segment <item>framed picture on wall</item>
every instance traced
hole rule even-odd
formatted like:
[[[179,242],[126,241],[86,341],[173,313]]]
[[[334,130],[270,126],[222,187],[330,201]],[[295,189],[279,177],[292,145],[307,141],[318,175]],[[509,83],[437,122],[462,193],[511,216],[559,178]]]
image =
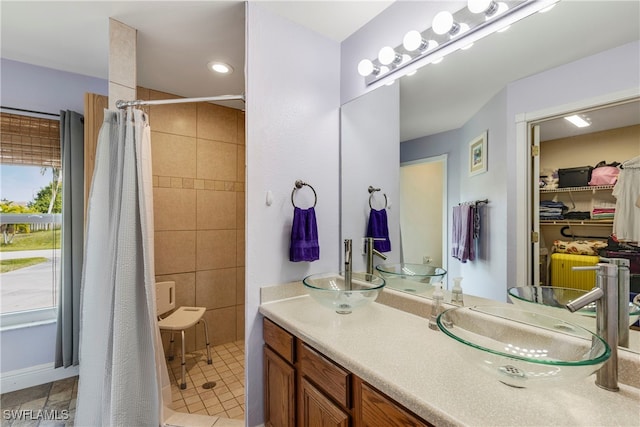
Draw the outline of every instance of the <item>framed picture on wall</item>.
[[[469,176],[472,176],[483,173],[487,171],[487,140],[488,132],[486,131],[469,142]]]

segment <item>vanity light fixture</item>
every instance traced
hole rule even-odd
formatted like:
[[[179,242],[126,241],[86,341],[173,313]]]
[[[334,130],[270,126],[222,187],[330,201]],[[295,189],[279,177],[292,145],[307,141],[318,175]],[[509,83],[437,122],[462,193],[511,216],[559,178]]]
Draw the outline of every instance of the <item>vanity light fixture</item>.
[[[566,120],[570,122],[577,127],[581,128],[590,126],[589,122],[578,115],[574,115],[565,117],[564,116],[565,120]]]
[[[224,74],[229,74],[233,72],[233,68],[228,64],[223,62],[216,61],[212,61],[207,64],[207,65],[209,69],[210,70],[217,73]]]
[[[375,59],[363,59],[358,65],[358,73],[365,78],[365,85],[370,85],[393,74],[394,80],[427,64],[440,62],[444,56],[460,49],[468,49],[475,42],[492,33],[506,30],[512,24],[543,9],[547,9],[561,0],[511,0],[507,2],[492,0],[468,0],[467,6],[454,13],[442,11],[435,15],[432,21],[432,26],[423,31],[412,30],[406,33],[400,46],[384,46]]]

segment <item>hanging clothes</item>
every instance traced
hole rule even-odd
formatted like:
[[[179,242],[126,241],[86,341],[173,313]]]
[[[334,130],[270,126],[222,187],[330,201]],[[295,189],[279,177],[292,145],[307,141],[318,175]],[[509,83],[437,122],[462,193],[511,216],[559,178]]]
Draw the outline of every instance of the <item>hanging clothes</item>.
[[[619,240],[640,242],[640,155],[633,158],[622,163],[622,168],[612,193],[616,199],[616,203],[613,229],[614,233]]]
[[[158,426],[162,424],[164,404],[169,405],[171,401],[170,386],[156,315],[153,218],[150,130],[146,113],[129,108],[125,111],[105,111],[104,123],[99,133],[95,167],[88,208],[85,254],[82,280],[78,399],[75,419],[76,425],[105,426]]]

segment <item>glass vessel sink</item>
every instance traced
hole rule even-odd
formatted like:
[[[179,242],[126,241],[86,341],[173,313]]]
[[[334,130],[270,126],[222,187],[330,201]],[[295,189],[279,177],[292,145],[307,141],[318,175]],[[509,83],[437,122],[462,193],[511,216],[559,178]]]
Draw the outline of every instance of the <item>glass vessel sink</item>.
[[[610,356],[611,350],[605,341],[593,333],[579,326],[554,317],[510,307],[492,306],[479,306],[477,307],[458,307],[444,311],[437,319],[438,327],[449,337],[453,339],[457,351],[463,359],[504,384],[521,388],[527,388],[560,386],[586,377],[597,371]]]
[[[385,285],[385,280],[378,276],[365,273],[352,273],[351,287],[345,282],[344,273],[321,273],[308,276],[303,279],[303,283],[310,296],[322,305],[334,310],[340,314],[349,314],[353,310],[364,306],[374,301],[377,297],[379,292]]]
[[[513,287],[508,289],[508,294],[511,301],[517,306],[525,310],[535,311],[552,316],[558,317],[577,324],[588,329],[593,332],[596,332],[596,325],[595,321],[596,313],[596,304],[595,302],[574,313],[569,312],[565,307],[566,304],[587,293],[588,291],[570,288],[566,288],[550,286],[525,286],[521,287]],[[640,306],[629,301],[629,326],[637,321],[640,316]]]
[[[416,293],[423,293],[427,291],[433,291],[433,284],[441,282],[446,274],[446,270],[427,264],[398,263],[400,264],[385,264],[377,265],[376,269],[379,273],[386,281],[389,287],[399,290]]]

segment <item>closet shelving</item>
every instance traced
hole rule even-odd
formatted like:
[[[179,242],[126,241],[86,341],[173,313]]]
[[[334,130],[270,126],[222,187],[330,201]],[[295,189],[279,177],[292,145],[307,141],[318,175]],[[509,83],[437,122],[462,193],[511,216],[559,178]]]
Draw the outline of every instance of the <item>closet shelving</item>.
[[[603,192],[603,195],[609,196],[615,185],[601,185],[599,186],[564,187],[562,188],[548,189],[542,188],[539,190],[541,195],[545,194],[547,195],[561,193],[568,193],[570,198],[572,193],[586,194],[590,193],[594,195],[599,192]],[[600,219],[570,220],[565,219],[561,220],[540,220],[540,225],[575,225],[594,226],[611,227],[614,221],[609,219],[606,220]]]
[[[553,189],[549,189],[541,188],[539,193],[556,193],[579,192],[583,192],[590,191],[594,193],[599,190],[612,190],[615,185],[602,185],[598,186],[593,186],[571,187],[566,187]]]

